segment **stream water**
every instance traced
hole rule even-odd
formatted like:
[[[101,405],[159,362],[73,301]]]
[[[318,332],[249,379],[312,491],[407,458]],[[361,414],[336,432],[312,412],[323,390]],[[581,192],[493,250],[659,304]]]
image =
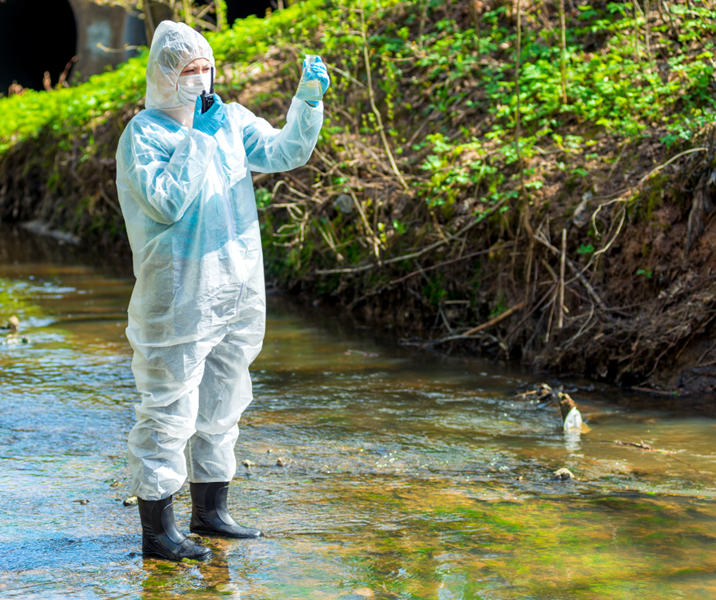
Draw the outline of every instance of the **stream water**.
[[[55,241],[8,228],[0,229],[0,324],[16,313],[22,324],[19,338],[0,334],[0,580],[0,598],[159,599],[185,598],[306,599],[655,599],[716,598],[716,419],[669,407],[651,408],[649,401],[609,386],[574,380],[561,381],[581,408],[590,430],[578,439],[564,437],[558,409],[515,397],[516,392],[545,378],[514,367],[476,359],[446,357],[398,346],[390,329],[360,328],[344,316],[300,308],[271,293],[266,343],[253,371],[255,400],[242,419],[236,459],[255,464],[239,467],[229,501],[238,521],[260,527],[268,535],[254,541],[211,539],[215,557],[208,563],[173,563],[141,557],[138,509],[122,505],[130,490],[125,444],[137,398],[130,367],[131,353],[123,333],[133,280],[128,272],[97,265]],[[175,498],[178,521],[186,532],[190,507],[186,486]],[[552,473],[561,466],[572,470],[575,481],[552,481]],[[616,445],[615,440],[649,444],[672,454]]]

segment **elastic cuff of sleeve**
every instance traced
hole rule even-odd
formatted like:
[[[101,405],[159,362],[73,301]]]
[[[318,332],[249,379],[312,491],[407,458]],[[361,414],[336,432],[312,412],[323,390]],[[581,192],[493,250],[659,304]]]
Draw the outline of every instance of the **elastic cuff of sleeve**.
[[[306,100],[305,103],[314,108],[318,106],[319,102],[317,101],[315,102]]]

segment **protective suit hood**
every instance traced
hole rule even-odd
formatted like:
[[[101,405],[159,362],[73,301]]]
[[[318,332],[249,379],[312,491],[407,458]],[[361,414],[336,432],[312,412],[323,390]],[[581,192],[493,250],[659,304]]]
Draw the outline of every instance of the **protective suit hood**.
[[[154,34],[148,59],[146,75],[147,85],[145,107],[150,108],[159,108],[186,125],[192,124],[193,111],[182,105],[177,95],[177,83],[182,70],[190,63],[199,58],[205,58],[215,65],[212,49],[203,36],[185,24],[165,20],[159,24]]]

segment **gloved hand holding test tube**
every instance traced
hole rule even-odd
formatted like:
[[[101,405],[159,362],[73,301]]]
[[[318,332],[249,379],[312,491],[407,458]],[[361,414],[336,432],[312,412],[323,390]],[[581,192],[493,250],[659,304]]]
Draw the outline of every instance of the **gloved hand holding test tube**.
[[[307,55],[303,62],[302,76],[296,94],[296,98],[303,100],[315,107],[322,100],[325,93],[330,86],[330,80],[327,69],[320,56],[314,55]]]

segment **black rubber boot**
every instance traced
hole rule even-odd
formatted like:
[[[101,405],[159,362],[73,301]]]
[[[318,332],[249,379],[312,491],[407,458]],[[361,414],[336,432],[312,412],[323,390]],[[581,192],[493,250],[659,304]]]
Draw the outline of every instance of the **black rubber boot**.
[[[142,527],[142,547],[144,555],[158,556],[170,560],[179,561],[185,558],[197,560],[207,559],[211,554],[211,550],[192,541],[178,531],[176,527],[173,509],[172,496],[158,501],[149,501],[138,499],[139,510]]]
[[[261,530],[243,527],[235,522],[228,512],[227,499],[229,482],[212,482],[210,483],[190,483],[190,488],[192,500],[192,515],[190,523],[190,530],[194,533],[201,535],[215,535],[234,538],[256,538],[262,535]]]

